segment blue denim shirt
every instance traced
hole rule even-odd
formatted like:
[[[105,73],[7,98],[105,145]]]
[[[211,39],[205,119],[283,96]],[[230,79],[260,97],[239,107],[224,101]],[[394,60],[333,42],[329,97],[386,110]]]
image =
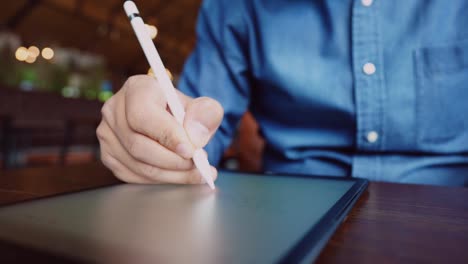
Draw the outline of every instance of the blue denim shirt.
[[[225,109],[225,118],[218,132],[207,147],[211,162],[216,164],[233,136],[240,118],[247,109],[251,110],[259,123],[262,135],[267,143],[263,159],[265,171],[363,177],[373,180],[452,185],[468,185],[468,1],[462,0],[372,0],[327,0],[205,0],[198,18],[196,47],[186,64],[178,88],[191,96],[209,96],[219,101]]]

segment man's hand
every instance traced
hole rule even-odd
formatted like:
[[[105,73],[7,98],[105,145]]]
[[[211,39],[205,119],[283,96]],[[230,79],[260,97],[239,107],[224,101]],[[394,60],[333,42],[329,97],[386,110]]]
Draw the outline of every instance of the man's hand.
[[[186,113],[183,126],[179,124],[169,111],[164,93],[155,79],[145,75],[130,77],[119,92],[106,102],[102,109],[102,120],[97,130],[97,135],[100,142],[102,162],[122,181],[134,183],[162,183],[199,184],[203,179],[191,160],[193,153],[196,148],[204,147],[220,125],[223,115],[223,109],[219,103],[211,98],[203,97],[193,99],[179,92],[179,97],[185,109]],[[215,179],[217,175],[216,168],[212,167]]]

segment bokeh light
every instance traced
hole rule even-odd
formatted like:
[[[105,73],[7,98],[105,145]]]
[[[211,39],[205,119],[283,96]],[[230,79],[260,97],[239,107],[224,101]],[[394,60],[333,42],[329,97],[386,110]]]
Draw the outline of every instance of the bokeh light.
[[[54,57],[54,53],[53,49],[52,49],[48,47],[47,47],[42,50],[42,54],[41,52],[43,58],[49,60],[53,58]]]
[[[19,61],[25,61],[28,57],[29,54],[28,49],[27,49],[24,47],[20,47],[16,50],[15,55],[16,59]]]
[[[38,47],[34,46],[30,46],[28,49],[29,56],[34,57],[38,57],[40,55],[40,51]]]
[[[147,75],[154,77],[155,77],[154,73],[151,67],[148,69]]]
[[[98,95],[98,99],[102,102],[104,102],[111,98],[113,96],[113,92],[111,91],[100,91]]]
[[[166,68],[166,72],[168,75],[171,81],[173,81],[173,76],[170,70]]]
[[[34,63],[36,61],[37,57],[33,56],[30,55],[32,54],[29,54],[25,61],[28,63]]]
[[[148,70],[147,75],[157,78],[157,76],[155,76],[154,72],[151,67]],[[166,72],[169,77],[172,82],[174,78],[173,75],[170,70],[166,68]]]
[[[154,39],[155,39],[158,33],[158,29],[153,25],[146,24],[146,26],[150,35],[151,38]]]

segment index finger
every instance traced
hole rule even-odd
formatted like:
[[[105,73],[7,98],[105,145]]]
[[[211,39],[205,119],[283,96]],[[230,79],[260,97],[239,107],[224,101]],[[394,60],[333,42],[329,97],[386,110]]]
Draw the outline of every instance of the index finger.
[[[155,140],[168,149],[176,153],[185,158],[192,158],[194,147],[188,137],[183,125],[178,123],[174,117],[166,110],[167,106],[167,102],[164,94],[161,88],[155,79],[148,76],[139,76],[129,79],[125,93],[125,109],[126,119],[131,129],[146,136]]]

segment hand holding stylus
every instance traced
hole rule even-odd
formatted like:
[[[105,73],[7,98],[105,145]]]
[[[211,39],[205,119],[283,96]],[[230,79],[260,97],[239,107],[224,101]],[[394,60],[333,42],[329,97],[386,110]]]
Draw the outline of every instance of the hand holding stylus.
[[[122,181],[134,183],[158,183],[199,184],[203,182],[200,173],[191,160],[195,149],[204,147],[217,129],[223,117],[223,109],[219,103],[211,98],[203,97],[193,99],[177,91],[186,113],[183,125],[179,124],[167,109],[167,102],[161,88],[154,78],[144,75],[130,77],[121,89],[110,99],[106,103],[102,109],[102,120],[98,128],[97,133],[101,147],[101,158],[104,164]],[[213,181],[217,176],[217,170],[211,166]]]
[[[223,110],[219,103],[211,98],[203,97],[193,99],[177,91],[178,96],[186,112],[183,125],[179,124],[167,109],[167,103],[163,91],[157,81],[149,76],[142,75],[130,77],[121,89],[110,99],[106,102],[102,109],[102,120],[97,130],[101,148],[101,157],[104,164],[122,181],[134,183],[159,183],[198,184],[202,183],[202,177],[191,159],[196,149],[204,147],[217,129],[223,117]],[[210,167],[213,180],[218,176],[215,167]]]

